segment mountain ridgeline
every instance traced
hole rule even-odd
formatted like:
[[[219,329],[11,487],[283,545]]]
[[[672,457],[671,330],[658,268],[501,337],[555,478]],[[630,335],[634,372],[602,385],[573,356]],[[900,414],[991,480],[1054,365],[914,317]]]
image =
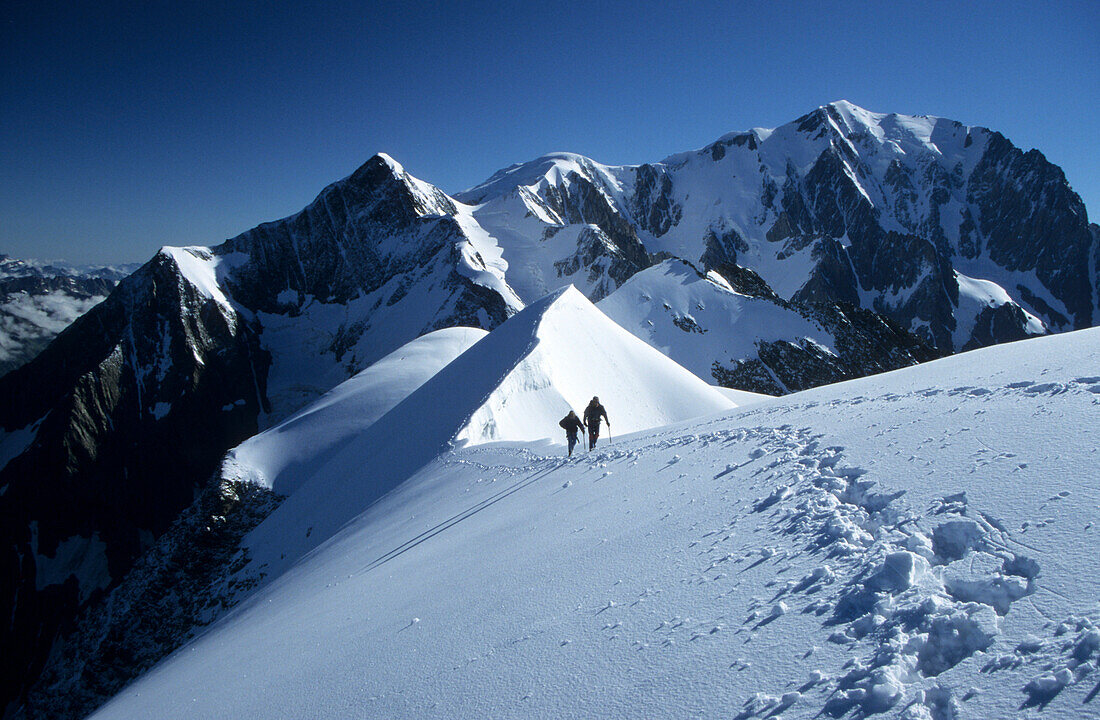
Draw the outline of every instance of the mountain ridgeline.
[[[329,186],[304,211],[210,247],[164,248],[28,363],[0,377],[0,534],[2,701],[8,716],[46,716],[36,684],[58,642],[111,591],[207,484],[228,449],[279,421],[411,340],[444,327],[492,329],[551,291],[571,283],[613,320],[711,383],[774,395],[895,368],[971,348],[1094,325],[1100,316],[1100,234],[1061,171],[1035,150],[1023,152],[997,132],[938,118],[878,114],[838,101],[776,129],[730,134],[701,149],[640,166],[607,166],[576,155],[558,153],[502,170],[475,188],[452,196],[412,176],[386,155],[376,155],[348,177]]]

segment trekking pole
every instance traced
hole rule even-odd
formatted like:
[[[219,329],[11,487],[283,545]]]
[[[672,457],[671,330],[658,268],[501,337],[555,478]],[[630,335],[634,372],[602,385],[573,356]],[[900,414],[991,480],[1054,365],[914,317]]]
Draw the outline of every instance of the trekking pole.
[[[609,444],[613,444],[613,442],[610,423],[608,421],[608,440]]]

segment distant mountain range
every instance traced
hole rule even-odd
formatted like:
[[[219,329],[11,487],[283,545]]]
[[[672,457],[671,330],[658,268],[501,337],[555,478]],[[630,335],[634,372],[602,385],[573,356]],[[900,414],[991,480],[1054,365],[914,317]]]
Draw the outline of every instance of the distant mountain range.
[[[0,253],[0,376],[22,365],[34,357],[60,332],[74,320],[103,299],[121,278],[137,269],[138,264],[102,267],[82,266],[19,260]]]
[[[3,701],[14,711],[34,685],[59,637],[68,633],[79,610],[94,607],[173,523],[215,472],[227,450],[280,421],[408,342],[435,330],[463,326],[490,331],[548,293],[571,283],[613,320],[712,384],[774,395],[904,366],[960,350],[1092,325],[1100,315],[1100,232],[1059,169],[1034,150],[1024,153],[997,132],[936,118],[878,114],[838,101],[776,129],[730,134],[704,148],[640,166],[608,166],[564,152],[502,170],[481,185],[452,197],[412,176],[391,158],[378,154],[294,216],[258,227],[215,247],[164,248],[28,362],[0,378],[0,501],[4,623],[0,629]]]

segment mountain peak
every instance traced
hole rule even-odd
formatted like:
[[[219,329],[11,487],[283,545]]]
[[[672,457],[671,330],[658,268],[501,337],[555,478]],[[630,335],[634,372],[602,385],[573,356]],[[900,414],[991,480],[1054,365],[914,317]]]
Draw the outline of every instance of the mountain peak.
[[[380,190],[387,194],[395,191],[406,199],[399,204],[407,206],[412,216],[427,215],[446,215],[455,213],[455,208],[449,196],[433,185],[409,174],[402,165],[387,154],[380,152],[371,157],[357,169],[346,179],[328,187],[326,191],[341,185],[350,186],[373,194]]]
[[[831,108],[841,113],[849,115],[859,115],[868,116],[883,115],[879,113],[874,113],[850,101],[844,99],[840,99],[826,104],[820,108]]]
[[[382,152],[378,152],[367,162],[380,162],[386,164],[397,174],[404,173],[404,167],[387,153]]]
[[[353,183],[376,184],[390,180],[404,181],[407,174],[403,166],[386,153],[377,153],[372,156],[353,172],[349,178]]]
[[[545,180],[552,184],[559,184],[572,173],[590,178],[598,172],[599,164],[587,157],[579,154],[566,152],[553,152],[541,156],[533,160],[514,164],[495,173],[482,183],[457,194],[456,199],[468,204],[478,204],[488,197],[501,194],[519,186],[534,186]]]

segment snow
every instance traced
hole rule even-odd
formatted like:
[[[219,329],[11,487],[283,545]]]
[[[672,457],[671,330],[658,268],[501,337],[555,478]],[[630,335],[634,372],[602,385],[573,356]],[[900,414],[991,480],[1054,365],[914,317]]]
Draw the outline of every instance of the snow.
[[[217,273],[218,259],[205,247],[177,247],[165,246],[158,250],[160,254],[170,259],[178,266],[180,273],[206,297],[215,300],[225,307],[231,307],[231,302],[220,285]]]
[[[962,348],[970,338],[974,330],[978,314],[987,307],[995,308],[1008,303],[1016,304],[1003,288],[992,281],[969,277],[956,271],[955,275],[959,289],[959,301],[956,315],[957,323],[953,339],[955,348]],[[1046,334],[1048,330],[1040,319],[1021,308],[1026,318],[1025,332],[1032,335]]]
[[[770,395],[717,386],[712,386],[735,403],[739,407],[743,407],[747,405],[765,401],[774,398]]]
[[[40,591],[49,586],[64,584],[72,575],[79,579],[78,585],[81,602],[85,601],[94,590],[104,588],[110,584],[111,578],[108,568],[107,546],[96,532],[89,537],[74,535],[62,540],[52,554],[40,553],[38,547],[38,524],[34,521],[31,525],[31,543],[36,570],[35,578],[36,588]]]
[[[717,275],[702,276],[688,263],[678,260],[668,260],[634,275],[598,305],[614,321],[701,377],[709,378],[714,361],[728,367],[738,360],[757,357],[757,343],[811,338],[835,354],[832,337],[806,318],[769,300],[739,294]]]
[[[254,453],[245,443],[242,466],[286,468],[273,477],[268,469],[265,484],[289,498],[246,539],[257,567],[266,565],[269,575],[284,568],[323,542],[419,468],[450,447],[504,440],[520,440],[565,443],[558,421],[572,408],[579,412],[593,394],[603,394],[611,425],[619,435],[733,407],[733,403],[719,392],[615,324],[570,285],[532,304],[459,356],[361,432],[347,432],[345,441],[324,445],[314,457],[308,447],[283,447],[279,433],[267,436]]]
[[[566,285],[573,284],[587,297],[596,299],[609,293],[617,285],[608,275],[608,258],[600,258],[588,266],[574,262],[583,255],[580,243],[591,240],[583,235],[589,232],[611,245],[597,225],[585,223],[568,224],[545,197],[550,188],[567,188],[574,173],[589,180],[605,195],[610,205],[623,207],[621,169],[604,166],[582,156],[566,153],[556,153],[502,171],[481,186],[459,194],[457,220],[477,248],[489,247],[490,267],[496,262],[502,278],[507,269],[507,293],[515,293],[522,303],[509,294],[504,295],[513,305],[522,306]],[[575,264],[571,274],[566,268]]]
[[[967,204],[966,181],[984,152],[989,132],[942,118],[871,112],[843,99],[817,109],[826,127],[802,131],[802,119],[771,130],[756,128],[751,131],[752,144],[743,141],[750,133],[731,132],[703,149],[672,155],[650,166],[672,187],[667,199],[678,211],[678,221],[659,236],[653,234],[631,201],[639,166],[609,166],[572,153],[554,153],[501,170],[482,184],[457,196],[489,234],[496,238],[509,265],[508,282],[526,302],[556,288],[554,272],[546,272],[561,255],[542,245],[547,227],[563,223],[548,206],[554,191],[568,185],[570,174],[584,176],[600,189],[619,213],[639,227],[639,238],[650,253],[665,252],[697,264],[703,258],[708,234],[736,233],[744,243],[737,255],[737,262],[758,272],[780,296],[789,300],[802,288],[819,262],[819,243],[770,242],[766,237],[782,211],[782,194],[764,206],[765,194],[782,189],[791,174],[803,179],[827,149],[844,146],[841,160],[846,181],[874,207],[878,222],[886,230],[927,235],[934,205],[939,205],[937,222],[956,251]],[[939,184],[947,199],[932,200],[933,183],[920,182],[913,196],[899,190],[888,179],[894,162],[917,176],[956,178]],[[996,266],[978,268],[960,252],[955,260],[960,272],[997,283],[1014,293],[1014,274]],[[1046,300],[1049,293],[1032,277],[1025,282],[1027,288]],[[864,306],[871,307],[876,295],[864,292]],[[568,279],[592,297],[577,277]],[[977,263],[992,265],[984,255]],[[847,237],[836,239],[848,246]]]
[[[505,274],[509,264],[503,259],[503,251],[496,241],[485,229],[481,227],[471,214],[460,210],[454,217],[469,241],[461,247],[463,262],[458,265],[458,271],[475,282],[497,292],[509,306],[519,309],[523,304],[505,280]]]
[[[28,425],[18,429],[7,431],[0,428],[0,470],[4,469],[9,462],[20,455],[31,446],[37,435],[38,428],[44,417]]]
[[[444,282],[411,282],[401,301],[390,304],[390,300],[408,279],[400,275],[373,292],[363,294],[345,303],[323,302],[307,294],[295,314],[256,313],[263,327],[262,345],[273,356],[268,378],[267,392],[272,411],[261,418],[263,428],[271,427],[312,402],[337,385],[418,336],[433,329],[440,318],[448,316],[451,291]],[[447,257],[436,257],[425,274],[444,279],[451,271]],[[343,339],[347,346],[338,354],[334,348]]]
[[[1040,707],[1045,718],[1092,715],[1099,659],[1100,493],[1096,486],[1100,373],[1089,373],[1100,350],[1100,330],[1087,330],[1009,344],[624,435],[569,460],[559,444],[536,440],[453,445],[446,442],[485,398],[502,391],[515,403],[567,395],[525,369],[522,383],[507,380],[542,346],[551,354],[561,320],[576,317],[579,293],[568,291],[521,313],[459,357],[332,457],[248,538],[250,550],[271,576],[252,597],[101,708],[94,718],[165,717],[740,717],[1010,717]],[[591,353],[599,386],[623,365],[648,363],[637,348],[623,347],[630,356]],[[619,394],[595,388],[617,425],[644,386]],[[579,346],[600,337],[575,334]],[[503,428],[517,437],[535,428]],[[598,328],[590,310],[582,322]]]
[[[728,408],[733,403],[701,380],[606,317],[571,285],[530,306],[524,314],[538,323],[511,321],[494,332],[492,344],[509,342],[513,355],[523,347],[524,357],[514,365],[455,436],[456,442],[473,444],[502,440],[533,440],[560,435],[556,423],[572,409],[580,415],[591,397],[597,394],[617,398],[617,406],[607,408],[610,422],[618,432],[629,433]]]
[[[288,494],[296,489],[296,479],[309,476],[308,466],[345,444],[380,418],[446,365],[485,336],[486,331],[473,328],[448,328],[429,333],[408,343],[334,388],[310,405],[274,427],[249,439],[228,454],[221,470],[222,477],[245,480]]]
[[[571,173],[594,179],[614,180],[613,168],[601,165],[588,158],[578,154],[566,152],[554,152],[528,162],[515,164],[496,173],[483,183],[460,193],[455,196],[459,201],[476,205],[482,202],[485,198],[500,195],[520,186],[536,189],[545,189],[546,185],[561,185]]]
[[[580,234],[596,227],[584,224],[563,225],[559,217],[550,217],[551,209],[534,201],[532,191],[523,191],[501,197],[476,208],[461,205],[459,217],[470,216],[486,234],[495,239],[504,250],[509,285],[524,304],[532,302],[566,284],[572,283],[588,297],[599,283],[591,281],[584,268],[580,268],[573,276],[564,277],[556,264],[577,254]]]

